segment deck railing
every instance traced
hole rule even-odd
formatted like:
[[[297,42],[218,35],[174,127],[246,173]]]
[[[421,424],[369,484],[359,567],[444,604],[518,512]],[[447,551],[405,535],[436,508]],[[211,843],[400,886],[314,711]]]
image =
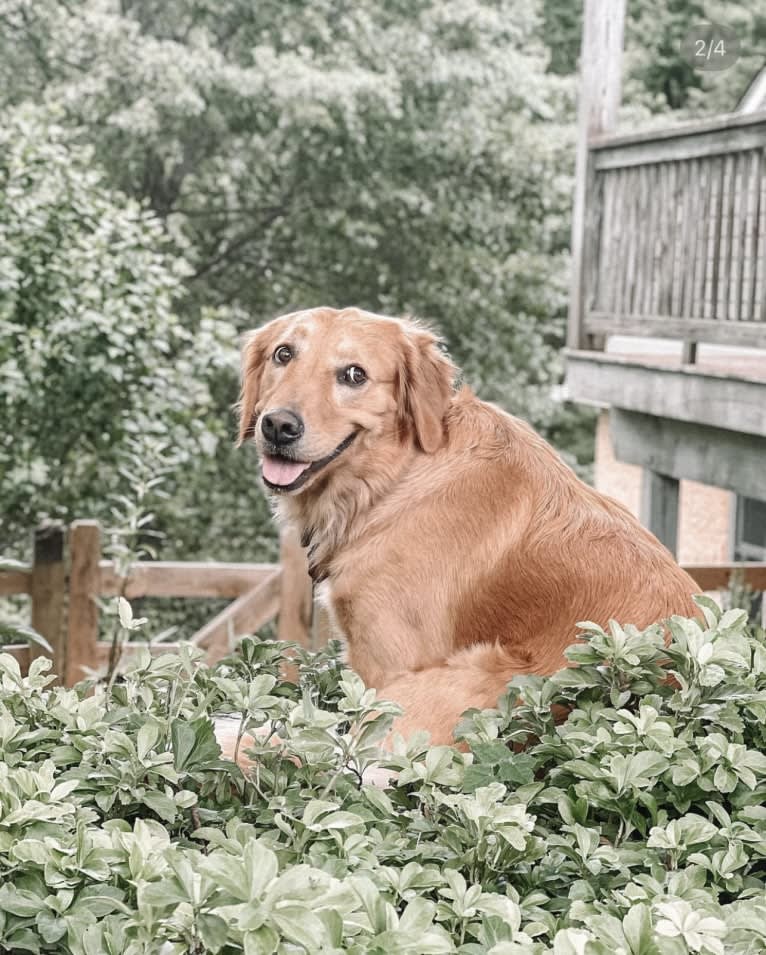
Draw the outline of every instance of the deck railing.
[[[204,650],[210,664],[233,651],[237,637],[254,632],[276,619],[279,638],[313,648],[327,641],[327,619],[313,614],[312,591],[304,550],[291,533],[281,536],[280,564],[146,561],[134,563],[122,577],[113,561],[102,556],[100,527],[96,521],[80,519],[67,528],[59,525],[43,526],[35,532],[33,561],[31,566],[0,570],[0,595],[27,594],[31,599],[30,625],[49,643],[53,653],[48,653],[35,644],[0,645],[0,652],[11,652],[25,669],[35,656],[52,655],[54,671],[65,685],[73,685],[91,671],[103,671],[114,659],[113,641],[100,639],[100,598],[183,597],[234,598],[231,603],[189,638],[190,643]],[[148,647],[153,654],[177,651],[179,643],[120,640],[116,647],[119,660],[127,660],[141,648]]]
[[[685,124],[674,129],[600,138],[589,143],[582,256],[580,263],[580,297],[570,316],[570,345],[585,347],[589,336],[608,334],[663,337],[723,344],[766,347],[766,112]]]

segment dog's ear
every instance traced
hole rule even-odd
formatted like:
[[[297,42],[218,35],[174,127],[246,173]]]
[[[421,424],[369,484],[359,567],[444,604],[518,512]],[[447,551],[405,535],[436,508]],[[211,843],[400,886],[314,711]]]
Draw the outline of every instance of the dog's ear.
[[[244,341],[242,352],[241,377],[241,390],[238,405],[239,422],[238,447],[254,434],[256,406],[258,402],[262,377],[268,354],[268,343],[264,328],[247,334]]]
[[[444,419],[452,394],[456,368],[440,346],[440,340],[430,332],[414,326],[406,333],[403,352],[403,359],[395,380],[397,407],[397,422],[401,434],[408,434],[412,431],[421,449],[427,453],[433,453],[443,445],[445,438]]]

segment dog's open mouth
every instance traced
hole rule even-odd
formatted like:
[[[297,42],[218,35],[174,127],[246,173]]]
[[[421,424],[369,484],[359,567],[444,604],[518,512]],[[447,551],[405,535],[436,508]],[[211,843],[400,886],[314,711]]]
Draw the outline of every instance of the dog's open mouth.
[[[262,475],[264,482],[269,489],[281,492],[292,491],[301,487],[309,478],[338,457],[352,443],[358,432],[353,432],[337,446],[333,452],[317,461],[309,462],[301,461],[282,455],[263,454],[262,461]]]

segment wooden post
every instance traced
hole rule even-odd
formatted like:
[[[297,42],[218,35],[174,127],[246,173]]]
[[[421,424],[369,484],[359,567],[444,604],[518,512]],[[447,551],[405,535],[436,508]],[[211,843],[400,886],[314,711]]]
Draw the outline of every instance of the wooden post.
[[[31,626],[46,639],[53,649],[53,671],[61,680],[64,676],[65,662],[65,630],[64,625],[66,601],[65,527],[59,523],[39,526],[34,533],[33,554],[33,563],[30,586],[31,604]],[[36,644],[29,644],[29,663],[37,656],[51,656]]]
[[[674,556],[677,554],[678,530],[679,480],[644,468],[642,486],[641,517],[642,522]]]
[[[97,521],[81,520],[73,523],[70,530],[70,576],[66,660],[64,680],[66,686],[74,685],[85,676],[84,667],[96,667],[99,626],[99,611],[96,599],[100,588],[101,530]]]
[[[282,568],[280,606],[278,618],[278,639],[298,643],[307,648],[311,647],[311,630],[313,603],[313,591],[312,582],[308,572],[308,563],[305,549],[301,545],[297,535],[292,529],[282,530],[280,541],[280,563]]]
[[[626,0],[585,0],[580,63],[580,91],[578,109],[578,134],[576,151],[575,184],[571,239],[572,275],[569,309],[567,341],[568,348],[579,349],[589,346],[585,325],[588,290],[586,280],[590,248],[586,210],[586,196],[588,181],[593,182],[593,170],[589,159],[588,142],[592,137],[606,133],[614,128],[621,95],[621,64]]]

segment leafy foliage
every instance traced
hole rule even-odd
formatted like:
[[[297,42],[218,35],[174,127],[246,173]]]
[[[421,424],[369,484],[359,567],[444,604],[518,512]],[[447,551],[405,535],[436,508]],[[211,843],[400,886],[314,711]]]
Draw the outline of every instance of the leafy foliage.
[[[0,130],[0,374],[4,386],[0,406],[0,494],[7,544],[41,516],[69,516],[87,501],[90,516],[105,516],[105,497],[120,487],[120,461],[127,449],[161,439],[177,447],[183,460],[210,451],[227,431],[225,420],[211,419],[207,380],[222,369],[236,367],[236,335],[210,311],[198,315],[194,327],[181,323],[172,306],[182,291],[183,261],[169,253],[160,222],[138,203],[108,189],[92,163],[92,150],[78,144],[49,112],[29,108],[8,113]]]
[[[0,656],[0,942],[6,951],[136,955],[152,953],[391,952],[514,955],[652,955],[750,953],[764,948],[766,853],[766,648],[763,637],[747,630],[744,613],[704,604],[705,622],[673,618],[667,648],[661,628],[585,627],[584,640],[569,652],[578,666],[547,678],[514,681],[497,709],[467,714],[460,728],[469,752],[399,740],[387,758],[377,749],[394,711],[340,664],[332,650],[302,658],[300,686],[279,681],[283,646],[245,641],[241,655],[210,671],[188,648],[176,656],[139,657],[124,681],[94,693],[53,687],[40,658],[23,679],[12,657]],[[246,730],[271,722],[277,735],[255,744],[258,767],[251,779],[220,758],[209,716],[228,712]],[[382,760],[400,773],[392,789],[380,790],[363,783],[364,770]],[[550,705],[570,708],[569,721],[556,727]]]
[[[623,114],[620,121],[627,129],[639,119],[644,127],[652,114],[664,114],[663,125],[691,115],[708,116],[733,111],[748,85],[763,66],[763,41],[766,36],[766,5],[760,0],[748,3],[719,0],[627,0],[623,73]],[[582,24],[582,4],[573,4],[567,0],[542,0],[542,36],[550,50],[549,70],[564,75],[575,73],[579,59]],[[732,30],[739,44],[739,57],[735,63],[722,71],[701,71],[689,62],[682,51],[682,43],[691,30],[710,23]],[[668,111],[676,114],[676,120],[669,119]]]
[[[629,16],[626,25],[626,100],[632,104],[643,105],[655,113],[669,110],[682,111],[681,115],[714,115],[733,111],[749,83],[763,67],[763,41],[766,36],[766,7],[763,2],[747,3],[718,0],[672,0],[663,4],[652,0],[630,0],[628,7]],[[680,47],[690,30],[706,23],[721,25],[733,31],[739,43],[739,58],[728,69],[720,71],[700,71],[686,60]]]
[[[23,400],[53,439],[14,452],[7,489],[0,487],[0,513],[30,517],[19,502],[35,500],[40,511],[66,518],[99,516],[107,491],[102,480],[125,429],[149,427],[194,463],[166,482],[170,502],[157,512],[164,557],[267,558],[267,508],[253,490],[252,464],[225,442],[237,389],[231,352],[236,332],[296,306],[352,303],[395,314],[411,312],[439,323],[467,379],[485,398],[502,402],[587,459],[577,444],[581,414],[563,410],[552,394],[563,370],[556,350],[563,343],[573,159],[574,79],[546,73],[548,55],[535,5],[521,0],[384,4],[369,0],[339,9],[335,3],[145,2],[9,0],[0,4],[0,114],[43,102],[57,129],[35,131],[40,149],[16,148],[15,203],[1,212],[19,232],[13,208],[53,194],[56,211],[29,220],[23,249],[11,253],[16,274],[37,270],[26,296],[34,325],[17,320],[25,354],[42,338],[63,360],[49,360]],[[83,323],[83,342],[64,334],[58,299],[77,305],[65,321]],[[230,309],[228,330],[203,309]],[[7,139],[19,138],[18,120],[9,119]]]

